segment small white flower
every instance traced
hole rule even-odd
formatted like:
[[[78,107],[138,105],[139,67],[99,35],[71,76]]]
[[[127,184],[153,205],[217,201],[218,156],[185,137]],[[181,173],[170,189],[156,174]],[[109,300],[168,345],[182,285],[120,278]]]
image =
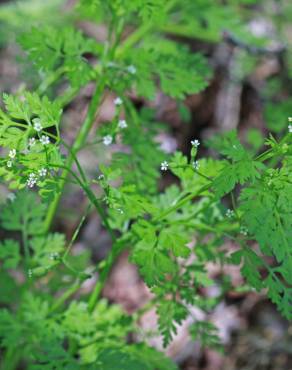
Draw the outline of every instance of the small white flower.
[[[227,209],[226,214],[226,215],[228,218],[232,218],[234,215],[234,211],[230,209]]]
[[[200,144],[199,140],[196,139],[191,141],[191,145],[197,148]]]
[[[55,260],[59,258],[59,253],[57,252],[54,252],[50,253],[50,258],[51,260]]]
[[[240,232],[241,234],[245,236],[248,234],[248,229],[246,227],[242,226],[241,225]]]
[[[288,117],[288,121],[291,122],[292,122],[292,117]]]
[[[36,139],[34,138],[30,138],[28,142],[28,145],[31,147],[35,145],[36,143]]]
[[[116,209],[117,211],[118,212],[121,214],[124,214],[124,211],[120,208]]]
[[[8,156],[12,159],[14,159],[16,155],[16,151],[17,150],[14,149],[10,150]]]
[[[195,161],[191,164],[193,164],[193,168],[196,170],[198,170],[200,166],[199,162],[197,161]]]
[[[47,174],[47,169],[45,168],[40,168],[42,169],[38,170],[38,173],[40,177],[45,177]]]
[[[40,119],[37,118],[33,120],[34,124],[34,129],[38,132],[40,132],[42,129],[42,125]]]
[[[288,128],[289,133],[292,133],[292,125],[289,125]]]
[[[131,74],[136,74],[137,70],[135,66],[133,65],[131,65],[127,67],[127,71]]]
[[[50,142],[50,140],[48,136],[46,135],[42,135],[40,139],[40,142],[44,145],[48,145]]]
[[[116,106],[120,106],[123,102],[121,98],[119,97],[118,97],[114,99],[114,103]]]
[[[98,176],[98,180],[103,180],[104,179],[104,175],[102,174],[101,174]]]
[[[103,141],[104,145],[108,146],[109,145],[112,143],[113,139],[111,135],[107,135],[103,137]]]
[[[161,170],[163,171],[167,171],[169,166],[168,162],[166,161],[165,161],[161,163]]]
[[[14,193],[10,193],[7,195],[7,199],[11,201],[12,202],[16,199],[16,195]]]
[[[7,163],[7,167],[10,168],[12,167],[13,163],[11,160],[8,160]]]
[[[122,129],[127,128],[128,124],[127,126],[126,120],[122,119],[123,120],[119,120],[118,125],[118,127]]]

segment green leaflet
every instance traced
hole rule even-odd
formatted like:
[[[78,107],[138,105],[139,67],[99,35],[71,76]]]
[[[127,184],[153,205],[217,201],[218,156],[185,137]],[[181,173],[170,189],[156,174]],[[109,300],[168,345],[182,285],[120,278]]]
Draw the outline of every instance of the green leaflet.
[[[218,335],[218,330],[215,325],[210,322],[206,321],[196,321],[190,328],[190,333],[193,339],[195,340],[199,340],[205,348],[206,347],[212,348],[217,350],[221,350],[223,349],[222,344]]]
[[[6,309],[1,309],[0,312],[0,341],[1,347],[8,348],[10,347],[13,348],[17,347],[20,344],[22,331],[21,325],[16,321],[13,314]]]
[[[292,224],[292,207],[289,208],[290,201],[287,201],[284,208],[278,200],[279,195],[271,189],[268,189],[260,185],[256,187],[243,190],[241,194],[241,209],[243,212],[243,219],[250,233],[254,235],[256,239],[259,243],[263,251],[269,254],[271,251],[276,257],[278,262],[281,262],[291,255],[291,248],[290,244],[292,236],[292,232],[291,228]],[[288,184],[288,194],[291,194],[292,188],[290,184]],[[280,190],[285,193],[285,187]]]
[[[159,236],[159,245],[164,249],[172,251],[173,255],[176,257],[182,257],[187,258],[190,254],[190,250],[186,245],[189,240],[186,236],[180,233],[180,229],[178,228],[172,227],[174,228],[164,228],[161,232]]]
[[[167,346],[171,341],[173,337],[177,332],[177,325],[179,325],[186,319],[188,312],[185,306],[181,303],[168,300],[170,301],[163,301],[159,304],[157,308],[157,312],[159,316],[158,325],[159,323],[159,328],[163,336],[164,346]]]
[[[265,166],[260,162],[253,160],[250,154],[242,145],[239,140],[235,131],[231,131],[219,137],[209,141],[209,145],[218,150],[221,154],[229,159],[225,164],[219,175],[215,177],[213,184],[214,191],[217,197],[221,197],[233,190],[236,184],[243,184],[249,181],[253,182],[260,177],[260,172],[265,169]]]
[[[19,245],[15,240],[11,239],[7,239],[0,243],[0,261],[3,266],[4,269],[15,269],[18,265],[21,259],[21,257],[19,251]]]
[[[167,274],[171,275],[175,273],[176,269],[175,263],[171,260],[167,254],[154,248],[147,243],[141,242],[137,244],[134,254],[132,256],[132,260],[140,267],[140,271],[146,283],[150,286],[157,284],[159,281],[163,281]]]
[[[102,51],[102,47],[93,39],[85,38],[81,32],[76,30],[71,27],[60,29],[53,28],[48,26],[41,30],[38,28],[32,28],[29,33],[22,35],[19,41],[21,45],[27,52],[29,57],[39,70],[43,70],[47,72],[53,72],[58,68],[69,80],[74,87],[79,87],[84,85],[89,81],[94,78],[95,73],[89,62],[84,58],[84,54],[91,53],[95,55]]]
[[[283,316],[290,320],[292,319],[292,288],[288,287],[278,278],[276,274],[270,273],[268,277],[265,281],[265,285],[268,289],[268,295],[272,302],[276,304],[279,310]]]
[[[39,344],[36,352],[34,355],[34,364],[29,364],[28,369],[31,370],[53,370],[57,368],[61,370],[80,370],[84,369],[73,356],[72,356],[66,351],[64,349],[58,341],[44,341]]]
[[[243,258],[243,264],[241,268],[241,273],[246,279],[249,284],[257,290],[259,291],[263,288],[263,284],[260,272],[259,271],[260,268],[263,267],[263,262],[259,256],[251,249],[246,248],[235,252],[231,255],[232,262],[239,265]]]
[[[210,70],[204,58],[198,54],[191,54],[186,47],[183,47],[173,42],[162,40],[152,40],[150,39],[145,46],[128,50],[123,57],[125,61],[126,65],[134,65],[137,70],[134,77],[134,85],[139,95],[144,96],[149,99],[153,99],[156,89],[154,80],[158,79],[161,89],[165,94],[178,99],[183,99],[186,95],[199,92],[207,86],[208,80],[211,76]]]
[[[89,11],[97,13],[101,13],[104,17],[108,16],[112,16],[114,14],[118,16],[133,16],[133,20],[137,15],[143,22],[150,21],[161,22],[164,20],[165,12],[165,4],[164,0],[100,0],[80,0],[79,5],[83,11]]]
[[[61,257],[65,250],[65,236],[62,234],[55,233],[53,234],[49,234],[45,237],[35,237],[30,240],[30,245],[33,252],[32,264],[38,268],[44,268],[48,270],[58,264]]]
[[[253,181],[260,176],[259,170],[263,169],[263,164],[253,161],[247,158],[234,163],[227,163],[224,167],[219,176],[216,177],[213,184],[214,190],[217,197],[221,197],[233,190],[236,184],[243,184],[248,181]]]
[[[44,205],[38,202],[37,196],[33,193],[23,191],[18,193],[15,199],[11,203],[11,201],[2,209],[0,217],[2,226],[7,230],[20,231],[25,227],[26,231],[29,235],[36,235],[41,233],[43,226],[43,221],[46,209]]]
[[[175,365],[161,353],[152,348],[145,345],[135,344],[137,345],[130,345],[123,348],[114,348],[110,347],[103,350],[98,357],[97,365],[99,366],[98,368],[102,370],[126,370],[130,369],[141,370],[174,370],[178,368]]]

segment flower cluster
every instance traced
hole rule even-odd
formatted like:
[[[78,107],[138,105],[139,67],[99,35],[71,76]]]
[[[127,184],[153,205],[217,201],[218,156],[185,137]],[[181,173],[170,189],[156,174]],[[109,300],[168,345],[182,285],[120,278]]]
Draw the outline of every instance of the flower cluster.
[[[38,172],[38,176],[34,173],[30,173],[26,183],[29,188],[33,188],[36,184],[39,179],[40,178],[44,178],[47,174],[47,169],[43,167],[44,168],[39,169]]]
[[[166,161],[165,161],[161,163],[161,170],[163,171],[167,171],[169,166],[168,162]]]
[[[9,160],[7,162],[7,167],[10,168],[11,168],[13,164],[13,160],[15,159],[16,155],[17,154],[16,149],[11,149],[8,154]]]
[[[227,209],[226,213],[226,217],[231,218],[234,216],[234,211],[230,209]]]
[[[8,156],[12,159],[14,159],[16,155],[16,151],[17,150],[14,149],[10,150]]]
[[[42,169],[38,170],[38,173],[40,177],[45,177],[47,174],[47,169],[45,168],[40,168]]]
[[[121,98],[119,97],[118,97],[114,99],[114,103],[117,107],[118,106],[122,105],[123,102]]]
[[[16,199],[16,195],[14,193],[10,193],[7,195],[7,199],[8,199],[12,202]]]
[[[36,118],[33,121],[34,125],[33,126],[36,132],[39,133],[42,131],[43,127],[41,123],[40,119]],[[50,142],[50,140],[48,136],[46,135],[41,135],[40,140],[41,144],[46,145],[48,145]],[[35,145],[36,141],[35,138],[30,138],[29,141],[28,145],[31,147],[34,145]]]
[[[292,133],[292,124],[290,124],[289,123],[288,128],[289,133]],[[291,123],[292,123],[292,117],[288,117],[288,122]]]
[[[34,186],[37,182],[37,177],[35,173],[31,173],[29,176],[29,178],[27,180],[27,185],[29,188],[33,188]]]
[[[111,135],[107,135],[103,137],[103,144],[107,146],[108,146],[112,143],[113,139],[113,137]]]
[[[36,143],[36,139],[33,137],[29,139],[28,144],[29,147],[33,147]]]
[[[31,278],[32,278],[33,274],[33,273],[32,269],[29,269],[28,272],[28,277]]]
[[[124,129],[128,127],[127,126],[126,120],[123,119],[119,120],[118,125],[118,126],[120,129]]]
[[[57,252],[54,252],[50,253],[50,259],[53,260],[57,260],[59,257],[59,253]]]
[[[249,235],[248,234],[248,230],[245,226],[241,226],[240,231],[241,234],[245,236]]]
[[[133,65],[131,65],[127,67],[127,71],[131,74],[136,74],[137,70],[135,66]]]
[[[44,146],[49,144],[50,142],[50,140],[48,136],[46,135],[42,135],[40,139],[40,141]]]
[[[40,132],[41,132],[42,128],[43,128],[41,123],[40,119],[37,118],[33,120],[34,124],[34,126],[33,126],[35,130],[35,131]]]

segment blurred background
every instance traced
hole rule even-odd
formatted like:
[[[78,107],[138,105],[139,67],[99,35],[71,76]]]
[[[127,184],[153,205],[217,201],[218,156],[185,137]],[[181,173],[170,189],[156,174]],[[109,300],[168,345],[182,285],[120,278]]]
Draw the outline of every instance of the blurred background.
[[[207,57],[213,73],[210,85],[201,93],[189,97],[181,104],[158,91],[154,100],[150,102],[139,98],[133,93],[131,97],[137,106],[154,108],[157,120],[165,125],[165,130],[157,138],[166,152],[170,153],[178,149],[188,154],[190,150],[190,140],[194,138],[204,141],[219,133],[233,129],[238,130],[241,140],[256,152],[262,147],[266,136],[270,132],[276,137],[287,129],[287,117],[292,114],[292,0],[265,0],[261,1],[247,0],[194,0],[179,27],[167,27],[163,30],[169,37],[189,46],[192,51],[198,51]],[[199,344],[190,341],[186,330],[187,322],[179,329],[178,334],[166,351],[184,370],[212,370],[216,369],[233,370],[292,370],[292,327],[280,315],[274,306],[258,293],[227,293],[222,302],[208,318],[218,326],[221,338],[226,348],[224,355],[211,350],[201,348]],[[42,84],[42,77],[17,44],[17,39],[34,25],[41,30],[48,25],[59,27],[73,24],[78,26],[83,32],[101,42],[105,40],[107,33],[105,25],[92,23],[89,15],[76,11],[74,0],[24,0],[18,1],[0,0],[0,92],[14,93],[26,89],[46,89]],[[125,254],[118,261],[112,272],[104,293],[110,301],[121,304],[127,313],[133,313],[147,303],[152,296],[139,277],[135,267],[129,263]],[[84,259],[89,258],[88,250],[92,251],[94,261],[99,261],[106,256],[110,247],[110,239],[101,226],[97,214],[91,213],[85,224],[75,247],[76,253],[84,254]],[[86,206],[82,192],[74,187],[68,187],[55,223],[55,229],[70,236],[78,223],[78,214],[71,211]],[[84,116],[92,91],[91,84],[81,89],[81,94],[65,107],[62,125],[63,134],[67,142],[71,142]],[[106,154],[90,147],[81,152],[80,161],[88,172],[95,173],[97,168],[97,158]],[[114,114],[113,96],[109,95],[103,104],[97,124],[111,120]],[[141,326],[150,331],[156,327],[155,311],[149,311],[141,320]],[[242,284],[240,273],[236,267],[226,272],[238,285]],[[49,88],[48,93],[51,97],[62,92],[65,87],[61,85]],[[0,197],[3,202],[9,192],[0,182]],[[157,337],[148,341],[158,348],[162,348],[161,340]],[[211,296],[216,294],[217,286],[211,286],[204,294]],[[214,281],[220,273],[217,268],[209,266]],[[202,144],[201,156],[214,155]],[[174,180],[165,176],[161,188]],[[85,289],[91,289],[90,283]]]

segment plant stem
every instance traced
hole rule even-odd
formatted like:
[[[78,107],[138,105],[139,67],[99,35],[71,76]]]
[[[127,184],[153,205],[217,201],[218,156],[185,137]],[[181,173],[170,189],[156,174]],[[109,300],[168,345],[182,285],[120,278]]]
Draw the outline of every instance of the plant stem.
[[[85,212],[80,220],[78,225],[72,236],[70,241],[63,256],[63,260],[65,260],[69,253],[72,247],[73,243],[74,243],[87,216],[91,208],[91,202],[87,207]]]
[[[96,117],[98,109],[99,108],[105,86],[105,78],[101,78],[97,86],[89,106],[87,115],[84,122],[79,131],[77,135],[74,143],[72,147],[72,152],[69,152],[66,162],[65,166],[68,167],[68,169],[63,169],[62,178],[60,182],[60,190],[51,204],[48,210],[47,215],[45,222],[45,229],[47,232],[50,228],[61,198],[66,182],[69,173],[69,167],[71,169],[74,160],[74,156],[78,152],[85,142]]]
[[[67,71],[66,70],[67,67],[62,66],[55,71],[50,74],[47,78],[43,80],[38,89],[38,93],[41,94],[43,94],[47,90],[50,85],[54,84],[57,80],[61,78],[62,74],[63,74]]]
[[[133,32],[116,51],[116,56],[118,57],[124,53],[126,51],[135,45],[138,41],[142,39],[142,37],[146,34],[153,28],[157,28],[157,23],[155,22],[148,22],[150,23],[145,23],[140,27]],[[165,6],[165,10],[164,8],[165,13],[169,12],[172,8],[176,4],[177,0],[169,0]]]
[[[85,186],[83,189],[91,202],[94,206],[98,212],[102,220],[103,225],[104,225],[111,237],[113,242],[116,240],[115,234],[114,233],[108,221],[106,214],[104,210],[101,206],[98,199],[97,199],[95,195],[92,191],[89,186]]]
[[[191,193],[183,198],[183,199],[176,204],[174,206],[170,207],[159,215],[153,219],[153,223],[154,221],[155,223],[162,220],[171,213],[174,212],[180,208],[186,203],[194,198],[198,196],[202,193],[210,188],[210,184],[207,184],[199,189],[196,193]]]
[[[107,280],[113,265],[117,258],[124,249],[127,241],[128,235],[124,234],[122,238],[118,242],[114,243],[111,251],[107,257],[106,260],[102,261],[102,266],[101,271],[98,277],[98,280],[92,293],[90,296],[89,301],[89,311],[91,312],[93,311],[105,284]]]
[[[21,355],[21,350],[20,348],[16,348],[10,347],[6,352],[2,360],[0,370],[14,370],[16,367],[20,359]]]
[[[30,254],[28,242],[27,226],[27,221],[26,216],[23,221],[23,223],[21,231],[23,246],[24,250],[25,262],[26,267],[30,266],[29,265],[30,259]]]
[[[69,297],[79,290],[79,287],[80,289],[82,283],[81,283],[79,279],[67,290],[66,290],[64,294],[57,299],[55,303],[52,307],[50,313],[52,313],[59,309]]]

